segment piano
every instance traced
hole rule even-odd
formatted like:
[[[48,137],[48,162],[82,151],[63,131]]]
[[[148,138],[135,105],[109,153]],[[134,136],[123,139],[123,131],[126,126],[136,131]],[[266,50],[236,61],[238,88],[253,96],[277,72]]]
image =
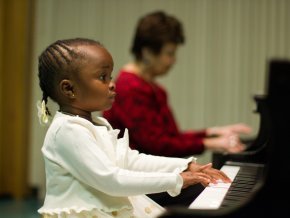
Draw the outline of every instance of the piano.
[[[269,141],[270,127],[269,114],[266,95],[254,95],[254,99],[256,103],[256,109],[254,112],[259,114],[260,118],[260,122],[259,129],[257,136],[254,140],[245,140],[246,150],[240,153],[234,154],[226,154],[214,152],[212,156],[213,167],[219,169],[224,165],[226,161],[247,162],[261,163],[265,163],[265,154],[267,147],[268,139]]]
[[[221,171],[225,172],[233,182],[231,183],[225,183],[211,184],[203,190],[203,192],[193,201],[189,207],[191,209],[216,209],[230,206],[239,205],[240,201],[244,200],[251,194],[254,189],[253,188],[256,183],[258,179],[262,178],[264,173],[264,165],[260,164],[247,163],[231,162],[227,162],[221,169]]]
[[[264,96],[262,102],[266,109],[263,115],[267,120],[264,134],[258,134],[257,138],[245,153],[235,156],[223,157],[221,170],[230,176],[233,182],[229,184],[222,183],[206,187],[196,199],[191,204],[188,208],[176,206],[168,207],[165,213],[158,218],[173,218],[192,217],[196,218],[205,217],[271,217],[285,217],[290,211],[290,200],[285,200],[290,194],[290,188],[286,185],[290,185],[290,137],[290,108],[289,104],[290,98],[290,60],[284,60],[274,59],[269,61],[268,70],[267,96]]]

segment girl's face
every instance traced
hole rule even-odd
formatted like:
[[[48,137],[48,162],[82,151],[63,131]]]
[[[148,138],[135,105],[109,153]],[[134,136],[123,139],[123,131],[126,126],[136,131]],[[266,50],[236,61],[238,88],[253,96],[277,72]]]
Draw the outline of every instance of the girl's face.
[[[115,85],[112,81],[113,61],[112,57],[108,51],[104,48],[100,46],[92,45],[83,45],[78,48],[86,55],[85,60],[81,64],[79,68],[80,70],[75,77],[74,86],[74,90],[75,100],[72,106],[79,109],[90,112],[99,111],[110,109],[114,100],[116,94],[115,91]]]
[[[162,48],[159,54],[157,55],[151,54],[150,63],[150,67],[152,71],[153,76],[165,75],[171,68],[174,64],[176,60],[176,57],[177,45],[172,43],[166,43]]]

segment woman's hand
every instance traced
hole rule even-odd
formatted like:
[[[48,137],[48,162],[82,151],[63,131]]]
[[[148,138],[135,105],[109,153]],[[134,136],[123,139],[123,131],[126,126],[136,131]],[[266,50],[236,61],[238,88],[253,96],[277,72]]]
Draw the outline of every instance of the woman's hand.
[[[242,151],[245,150],[245,146],[240,140],[239,134],[248,134],[252,132],[252,128],[244,124],[240,123],[236,124],[219,127],[208,128],[206,132],[208,133],[206,133],[208,137],[203,140],[203,142],[206,148],[215,151],[229,153],[237,153]]]
[[[205,138],[203,141],[204,144],[206,148],[211,150],[214,151],[228,153],[238,153],[244,151],[246,147],[240,140],[238,135],[234,134],[230,135],[220,135],[215,137]]]
[[[209,128],[205,131],[207,131],[207,136],[213,136],[226,135],[230,136],[228,135],[246,134],[250,134],[252,132],[252,128],[251,127],[247,125],[242,123],[237,123],[239,124],[225,125],[227,126],[213,127]]]

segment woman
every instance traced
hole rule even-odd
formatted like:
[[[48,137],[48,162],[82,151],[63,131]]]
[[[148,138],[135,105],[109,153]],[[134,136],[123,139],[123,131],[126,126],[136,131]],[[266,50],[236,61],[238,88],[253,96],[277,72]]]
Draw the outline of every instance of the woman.
[[[136,149],[144,153],[155,155],[175,157],[185,157],[201,153],[207,149],[215,151],[234,153],[243,151],[245,147],[239,139],[239,133],[251,133],[251,128],[243,124],[237,124],[219,127],[214,127],[196,131],[198,130],[181,131],[178,126],[167,100],[167,94],[165,89],[155,81],[158,77],[166,75],[175,63],[176,59],[175,55],[178,48],[185,41],[181,22],[176,18],[161,11],[157,11],[148,14],[141,18],[138,22],[131,50],[134,57],[134,61],[127,64],[121,69],[115,82],[117,95],[114,103],[111,109],[104,112],[103,115],[110,123],[113,127],[123,131],[128,127],[130,134],[129,138],[131,148]],[[166,193],[152,194],[148,196],[163,206],[176,205],[188,206],[203,189],[203,186],[192,186],[186,189],[183,189],[180,195],[173,198]]]
[[[122,130],[128,128],[130,132],[130,147],[136,149],[145,153],[150,154],[166,156],[181,157],[202,153],[205,149],[224,152],[235,153],[243,151],[245,147],[239,139],[239,133],[251,133],[251,128],[243,124],[237,124],[219,127],[214,127],[196,131],[181,131],[178,126],[167,100],[167,94],[165,89],[155,81],[158,77],[166,75],[175,63],[176,59],[175,55],[179,45],[185,42],[182,24],[178,19],[161,11],[157,11],[146,15],[139,20],[131,49],[131,51],[134,57],[134,61],[125,65],[120,71],[116,81],[116,91],[118,94],[114,103],[111,109],[104,112],[103,116],[111,123],[113,127]]]

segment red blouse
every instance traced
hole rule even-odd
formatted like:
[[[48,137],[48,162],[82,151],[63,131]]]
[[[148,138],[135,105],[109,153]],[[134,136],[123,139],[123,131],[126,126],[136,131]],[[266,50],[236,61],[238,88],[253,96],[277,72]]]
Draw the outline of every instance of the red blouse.
[[[110,123],[113,127],[119,129],[123,132],[126,127],[129,131],[130,143],[131,148],[144,153],[163,156],[183,157],[195,154],[203,153],[204,147],[202,140],[205,136],[205,130],[195,131],[189,131],[183,132],[179,130],[171,110],[168,104],[166,91],[161,86],[156,83],[149,83],[133,73],[122,71],[121,70],[116,81],[116,89],[117,95],[114,103],[111,109],[103,113],[103,115]]]

